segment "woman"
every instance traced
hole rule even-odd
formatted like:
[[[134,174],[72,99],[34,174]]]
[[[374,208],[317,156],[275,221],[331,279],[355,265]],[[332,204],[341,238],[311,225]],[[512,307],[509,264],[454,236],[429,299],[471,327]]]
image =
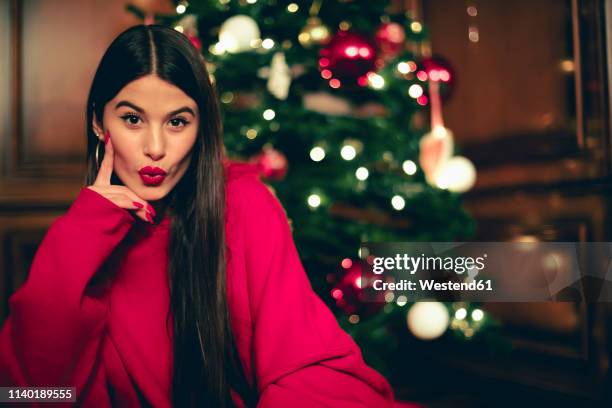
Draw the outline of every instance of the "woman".
[[[384,407],[393,405],[393,392],[385,378],[364,363],[358,346],[338,325],[332,313],[313,292],[296,251],[283,208],[249,165],[225,159],[217,98],[200,55],[184,35],[159,25],[139,25],[122,32],[112,43],[99,63],[89,95],[87,109],[88,139],[88,180],[69,210],[51,225],[34,258],[27,282],[9,298],[10,314],[0,333],[0,385],[76,387],[77,401],[84,406],[169,406],[350,407]]]

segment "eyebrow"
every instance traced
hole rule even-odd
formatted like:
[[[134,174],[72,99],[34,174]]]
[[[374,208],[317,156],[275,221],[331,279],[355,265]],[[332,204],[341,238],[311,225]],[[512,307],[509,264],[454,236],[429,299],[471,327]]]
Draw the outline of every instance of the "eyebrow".
[[[141,113],[144,113],[144,109],[128,101],[124,100],[122,100],[116,104],[115,109],[116,111],[119,107],[123,106],[127,106]],[[179,113],[185,112],[189,113],[193,116],[196,117],[194,111],[190,108],[186,106],[185,106],[176,110],[169,112],[168,116],[173,116]]]

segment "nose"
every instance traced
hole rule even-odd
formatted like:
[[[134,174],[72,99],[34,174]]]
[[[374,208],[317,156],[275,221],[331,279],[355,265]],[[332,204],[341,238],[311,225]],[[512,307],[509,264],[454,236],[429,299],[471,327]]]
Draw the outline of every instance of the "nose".
[[[157,161],[164,157],[165,153],[165,142],[163,132],[161,129],[151,129],[151,131],[147,133],[144,145],[144,151],[145,155],[149,156],[152,160]]]

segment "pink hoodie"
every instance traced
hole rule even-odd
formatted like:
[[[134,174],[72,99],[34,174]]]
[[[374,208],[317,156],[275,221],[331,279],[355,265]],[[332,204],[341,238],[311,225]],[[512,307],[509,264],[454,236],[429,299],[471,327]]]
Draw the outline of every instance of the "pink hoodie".
[[[91,189],[83,188],[67,213],[54,221],[36,252],[27,282],[9,298],[10,314],[0,333],[0,386],[75,386],[78,402],[91,407],[139,407],[141,397],[154,407],[170,407],[172,358],[171,333],[166,332],[165,319],[169,304],[169,290],[167,280],[167,248],[171,221],[167,217],[158,225],[147,224]],[[384,377],[364,363],[359,348],[349,335],[340,328],[334,316],[312,289],[299,258],[284,211],[280,203],[258,177],[254,165],[226,161],[227,294],[238,351],[250,382],[256,379],[260,408],[293,407],[393,407],[393,391]],[[105,281],[95,272],[104,266],[116,275]],[[238,407],[244,406],[237,393],[232,393]]]

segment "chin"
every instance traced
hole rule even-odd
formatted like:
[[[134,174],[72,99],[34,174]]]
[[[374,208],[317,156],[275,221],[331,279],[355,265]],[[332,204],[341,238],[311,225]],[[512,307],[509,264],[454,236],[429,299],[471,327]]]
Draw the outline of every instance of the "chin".
[[[147,201],[155,201],[163,199],[168,193],[167,189],[163,184],[156,186],[148,186],[140,184],[133,188],[127,186],[133,190],[138,196]]]
[[[162,186],[157,186],[155,187],[144,187],[142,198],[146,199],[148,201],[155,201],[163,199],[167,194],[167,193],[166,189]]]

